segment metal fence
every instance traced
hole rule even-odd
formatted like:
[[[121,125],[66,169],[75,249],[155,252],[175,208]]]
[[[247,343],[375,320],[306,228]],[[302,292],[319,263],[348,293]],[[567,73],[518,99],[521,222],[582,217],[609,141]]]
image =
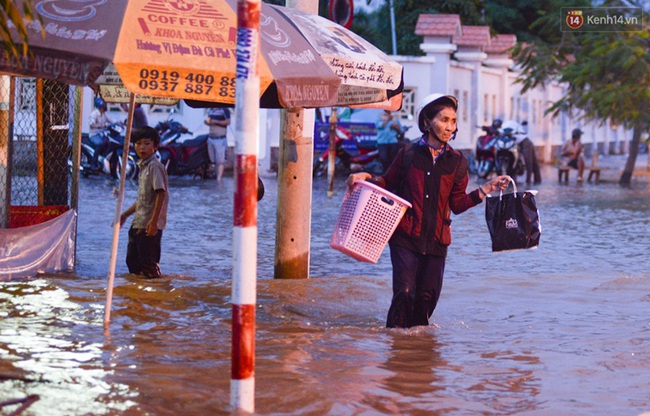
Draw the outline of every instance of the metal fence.
[[[43,222],[77,206],[77,174],[72,175],[72,155],[79,129],[81,95],[79,88],[53,81],[30,78],[0,76],[0,186],[2,203],[0,209],[0,227],[18,227]]]

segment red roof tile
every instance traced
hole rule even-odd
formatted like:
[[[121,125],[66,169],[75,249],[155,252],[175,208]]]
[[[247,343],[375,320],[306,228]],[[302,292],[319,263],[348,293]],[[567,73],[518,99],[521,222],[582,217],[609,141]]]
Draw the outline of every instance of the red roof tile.
[[[462,36],[453,36],[453,43],[460,46],[480,46],[485,47],[490,44],[490,30],[489,26],[470,26],[462,25]]]
[[[516,45],[517,39],[516,35],[510,34],[499,34],[492,38],[490,44],[485,48],[485,52],[494,54],[507,53],[508,49]]]
[[[421,36],[454,36],[462,34],[460,20],[460,16],[456,14],[422,14],[419,15],[415,30],[415,34]]]

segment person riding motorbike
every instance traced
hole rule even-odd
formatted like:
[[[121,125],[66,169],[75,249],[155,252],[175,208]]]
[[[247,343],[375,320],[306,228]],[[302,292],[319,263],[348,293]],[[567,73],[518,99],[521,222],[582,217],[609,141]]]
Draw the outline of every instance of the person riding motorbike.
[[[105,154],[109,148],[109,139],[103,134],[105,129],[110,125],[115,123],[117,123],[106,114],[107,108],[107,103],[100,97],[96,97],[94,101],[94,109],[91,113],[89,118],[90,120],[90,126],[89,137],[94,138],[98,138],[102,141],[96,148],[91,162],[91,166],[94,170],[99,168],[98,160],[100,155]]]

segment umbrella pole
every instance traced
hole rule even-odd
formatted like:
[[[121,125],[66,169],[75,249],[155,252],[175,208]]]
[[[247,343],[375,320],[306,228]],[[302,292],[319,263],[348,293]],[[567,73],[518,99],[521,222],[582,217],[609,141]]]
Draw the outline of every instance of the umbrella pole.
[[[128,159],[130,148],[130,141],[132,126],[135,104],[135,94],[131,93],[130,100],[126,131],[124,141],[122,160],[121,173],[119,181],[119,186],[117,195],[115,213],[113,223],[113,235],[111,252],[109,264],[104,320],[104,325],[106,329],[110,321],[110,316],[112,300],[115,271],[119,237],[119,233],[121,226],[120,222],[122,207],[124,196],[124,191],[126,175],[128,164]]]
[[[236,52],[237,62],[235,103],[236,109],[235,136],[236,164],[234,203],[232,309],[231,387],[230,405],[236,411],[254,412],[255,377],[254,378],[257,247],[257,153],[259,130],[259,113],[260,81],[257,63],[259,56],[259,30],[261,6],[261,0],[237,0],[237,41]]]
[[[333,188],[335,172],[336,150],[336,140],[337,116],[337,109],[333,107],[331,113],[329,120],[330,125],[329,136],[328,161],[328,190],[327,194],[330,199],[333,195]]]
[[[278,164],[278,182],[276,216],[276,236],[274,278],[295,279],[309,278],[310,248],[312,201],[314,143],[314,123],[315,109],[294,108],[281,110],[282,116],[280,134],[280,154]],[[318,14],[318,0],[286,0],[286,7],[313,14]]]
[[[13,95],[14,85],[10,76],[0,75],[0,183],[4,184],[0,193],[0,229],[9,228],[10,220],[12,171],[11,167],[12,153],[11,149],[12,147],[12,117],[14,102]]]

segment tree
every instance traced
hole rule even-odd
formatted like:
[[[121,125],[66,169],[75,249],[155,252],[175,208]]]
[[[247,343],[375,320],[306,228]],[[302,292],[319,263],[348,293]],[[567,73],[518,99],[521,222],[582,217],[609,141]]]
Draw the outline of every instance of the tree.
[[[569,86],[564,97],[551,105],[547,112],[556,115],[562,111],[580,110],[582,119],[603,123],[607,121],[633,129],[633,137],[626,165],[619,181],[620,186],[630,186],[642,133],[650,128],[650,34],[647,26],[638,31],[600,32],[561,32],[560,7],[557,13],[538,19],[532,26],[547,29],[555,25],[561,35],[555,44],[547,42],[543,39],[516,48],[513,58],[521,65],[522,72],[518,80],[523,85],[522,92],[555,79]]]
[[[397,53],[403,55],[419,56],[424,54],[420,47],[423,40],[422,36],[415,35],[415,28],[420,14],[459,14],[463,24],[481,24],[481,0],[448,0],[433,2],[429,0],[392,0],[396,19],[396,29]],[[390,0],[372,0],[376,2],[383,1],[382,6],[372,13],[355,15],[351,30],[360,35],[386,53],[392,54],[392,31],[390,17]]]
[[[494,1],[486,2],[485,9],[485,22],[481,24],[489,25],[496,33],[507,34],[515,34],[518,41],[527,42],[539,39],[540,37],[545,38],[552,34],[532,28],[530,23],[550,14],[559,9],[564,4],[551,0],[501,0],[497,2]],[[577,6],[576,1],[571,4]]]
[[[2,17],[0,21],[0,37],[3,42],[4,53],[8,56],[15,58],[28,54],[28,35],[23,16],[29,20],[37,20],[32,0],[26,0],[22,2],[22,10],[16,6],[12,0],[0,0],[0,14]],[[16,44],[17,40],[12,38],[10,31],[10,23],[14,26],[19,35],[22,48],[19,48]]]

